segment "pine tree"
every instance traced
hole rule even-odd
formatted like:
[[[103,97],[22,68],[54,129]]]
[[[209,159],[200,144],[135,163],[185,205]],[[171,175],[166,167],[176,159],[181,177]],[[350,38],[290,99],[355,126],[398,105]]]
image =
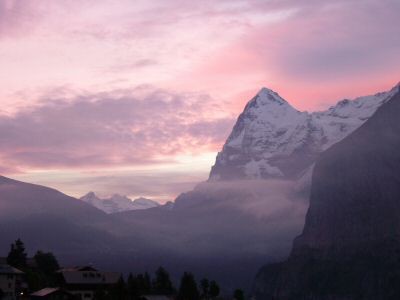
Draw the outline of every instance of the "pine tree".
[[[184,273],[182,277],[178,295],[178,299],[181,300],[198,300],[199,298],[199,294],[196,282],[194,277],[191,273],[185,272]]]
[[[210,282],[209,293],[211,298],[213,299],[219,296],[220,292],[220,289],[217,283],[214,280]]]
[[[210,290],[209,292],[210,287],[210,283],[208,279],[205,278],[200,281],[201,293],[201,297],[205,299],[209,299],[210,293],[209,294]]]
[[[144,278],[144,289],[146,294],[147,292],[147,294],[152,292],[151,278],[150,275],[146,272],[145,271]]]
[[[55,273],[60,268],[57,260],[53,253],[49,252],[45,253],[41,251],[37,251],[34,257],[34,259],[40,271],[47,275],[51,275]]]
[[[126,287],[125,282],[122,276],[121,276],[118,281],[114,288],[112,289],[111,294],[111,299],[118,300],[124,300],[126,295]]]
[[[11,243],[10,251],[7,258],[7,263],[12,266],[16,268],[25,268],[26,266],[27,255],[25,251],[25,247],[23,242],[19,239],[17,239],[12,245]]]
[[[138,298],[139,296],[139,291],[137,278],[132,275],[132,273],[129,273],[128,279],[127,282],[127,287],[129,298],[130,300],[134,300]]]
[[[162,295],[172,295],[174,292],[174,288],[170,279],[169,273],[163,268],[159,267],[156,272],[156,276],[153,282],[153,289],[155,294]]]
[[[146,272],[145,274],[141,274],[137,275],[136,280],[137,288],[137,292],[139,295],[143,295],[150,294],[151,292],[151,280],[149,274]]]

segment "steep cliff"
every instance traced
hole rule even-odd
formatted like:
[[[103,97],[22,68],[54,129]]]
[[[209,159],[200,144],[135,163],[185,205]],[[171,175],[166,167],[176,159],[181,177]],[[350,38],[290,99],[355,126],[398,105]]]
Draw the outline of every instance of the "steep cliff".
[[[259,272],[254,287],[256,299],[380,299],[400,299],[400,135],[400,93],[398,86],[393,89],[393,93],[386,103],[382,105],[368,121],[350,135],[321,154],[317,162],[313,173],[310,204],[303,233],[295,241],[291,255],[286,262],[265,267]]]

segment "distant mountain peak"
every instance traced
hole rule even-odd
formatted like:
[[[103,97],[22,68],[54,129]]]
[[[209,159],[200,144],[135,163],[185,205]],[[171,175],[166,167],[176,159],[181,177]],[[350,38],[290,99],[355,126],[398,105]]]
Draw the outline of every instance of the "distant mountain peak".
[[[159,206],[159,203],[155,201],[141,197],[137,199],[133,200],[126,196],[115,193],[111,197],[107,198],[99,198],[94,192],[90,192],[79,199],[107,213],[115,213],[125,211],[133,210],[146,209],[155,207]]]
[[[155,207],[161,205],[158,202],[150,199],[148,199],[144,197],[140,197],[134,200],[133,201],[134,204],[139,206],[143,206],[145,208],[150,208]]]

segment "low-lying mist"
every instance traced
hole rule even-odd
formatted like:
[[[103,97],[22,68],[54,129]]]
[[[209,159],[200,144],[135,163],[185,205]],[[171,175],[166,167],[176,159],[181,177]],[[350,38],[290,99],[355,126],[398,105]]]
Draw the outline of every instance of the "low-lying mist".
[[[151,271],[161,265],[167,267],[173,275],[189,270],[200,276],[206,276],[217,279],[227,287],[236,287],[240,282],[244,288],[249,286],[258,268],[266,263],[285,258],[291,249],[293,238],[300,234],[303,227],[308,201],[304,193],[298,191],[296,182],[283,180],[247,180],[223,182],[205,182],[198,185],[191,191],[178,196],[173,207],[162,206],[146,210],[132,211],[108,215],[80,201],[44,187],[29,185],[14,181],[4,180],[0,187],[0,206],[4,214],[0,221],[0,230],[4,239],[0,242],[0,248],[5,252],[12,240],[20,237],[26,242],[28,250],[33,247],[47,251],[53,251],[65,265],[73,265],[90,263],[109,269],[127,272],[132,271],[138,272]]]
[[[172,270],[181,271],[187,268],[205,276],[213,276],[219,280],[228,287],[235,287],[239,283],[245,288],[249,288],[258,268],[266,263],[286,258],[291,249],[293,238],[300,234],[303,227],[306,212],[308,205],[308,200],[304,193],[298,191],[296,182],[283,180],[241,180],[225,182],[205,182],[200,184],[192,191],[184,193],[177,197],[173,209],[156,208],[143,211],[135,211],[116,214],[119,218],[128,223],[131,228],[140,229],[147,244],[146,255],[157,258]]]
[[[151,243],[159,243],[158,247],[163,247],[186,256],[238,255],[247,254],[257,254],[276,258],[286,255],[290,249],[292,239],[301,232],[308,203],[304,196],[296,191],[294,182],[281,180],[242,180],[240,181],[218,182],[205,182],[198,185],[194,190],[180,195],[176,200],[173,210],[153,209],[141,212],[135,211],[118,214],[123,220],[132,224],[135,228],[142,227],[148,236],[153,235]]]

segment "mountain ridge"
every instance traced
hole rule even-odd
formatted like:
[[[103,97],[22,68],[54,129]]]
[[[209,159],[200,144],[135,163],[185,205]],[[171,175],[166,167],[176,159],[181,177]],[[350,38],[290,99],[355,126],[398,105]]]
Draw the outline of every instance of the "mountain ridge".
[[[94,192],[90,192],[78,199],[93,206],[109,214],[117,213],[125,211],[135,210],[139,210],[152,208],[160,206],[160,204],[153,200],[142,197],[133,200],[126,196],[123,196],[118,194],[114,194],[110,197],[106,198],[99,198]]]
[[[359,97],[352,100],[344,99],[324,111],[308,112],[301,112],[293,107],[277,93],[267,88],[262,88],[247,104],[239,117],[222,149],[218,154],[209,176],[209,181],[263,178],[287,178],[292,179],[301,177],[305,170],[314,164],[320,153],[339,141],[363,124],[394,92],[400,85],[396,85],[392,90],[368,96]]]

